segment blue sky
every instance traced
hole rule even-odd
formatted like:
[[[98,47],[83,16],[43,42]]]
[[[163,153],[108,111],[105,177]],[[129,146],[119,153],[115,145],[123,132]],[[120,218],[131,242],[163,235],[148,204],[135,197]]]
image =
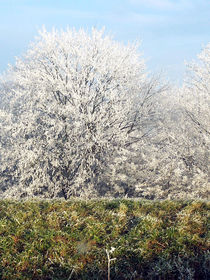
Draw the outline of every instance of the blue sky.
[[[106,30],[113,35],[114,39],[125,43],[129,41],[142,40],[141,48],[147,61],[148,70],[156,73],[160,71],[166,74],[171,82],[180,84],[182,80],[185,68],[184,61],[192,61],[202,49],[210,40],[210,0],[99,0],[0,0],[0,72],[6,71],[8,63],[13,64],[15,56],[21,55],[27,48],[29,44],[37,34],[37,32],[44,24],[49,31],[52,27],[63,28],[67,26],[79,28],[81,27],[88,28],[94,26],[98,28],[105,26]]]

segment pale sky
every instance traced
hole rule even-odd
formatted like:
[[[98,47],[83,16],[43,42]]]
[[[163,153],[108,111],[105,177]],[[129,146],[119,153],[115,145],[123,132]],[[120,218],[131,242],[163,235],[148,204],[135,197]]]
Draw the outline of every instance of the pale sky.
[[[53,27],[65,29],[68,25],[70,27],[90,29],[93,26],[99,28],[105,27],[107,32],[112,34],[114,39],[126,43],[130,41],[140,40],[142,43],[140,51],[144,53],[148,70],[153,73],[163,72],[168,77],[169,81],[180,84],[183,78],[185,66],[183,61],[190,61],[196,58],[196,56],[210,40],[210,0],[104,0],[9,0],[0,0],[0,44],[1,48],[0,57],[0,71],[1,73],[7,69],[8,63],[14,64],[14,57],[23,54],[29,44],[37,34],[37,31],[44,25],[50,31]]]

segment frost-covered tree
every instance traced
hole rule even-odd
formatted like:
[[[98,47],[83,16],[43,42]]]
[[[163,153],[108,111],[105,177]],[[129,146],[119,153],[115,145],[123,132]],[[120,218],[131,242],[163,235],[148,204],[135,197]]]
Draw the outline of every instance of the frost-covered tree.
[[[129,183],[135,186],[135,195],[142,196],[149,198],[163,199],[167,198],[178,199],[200,198],[209,199],[210,195],[209,170],[209,159],[210,143],[209,138],[210,124],[210,46],[209,43],[198,57],[199,61],[188,64],[187,78],[182,88],[172,87],[163,94],[158,97],[158,107],[155,112],[159,111],[159,121],[157,129],[158,133],[150,135],[147,145],[137,146],[129,160],[127,160],[124,175]]]
[[[210,195],[209,172],[209,153],[210,147],[206,135],[200,132],[183,109],[183,106],[187,106],[186,101],[179,96],[180,89],[171,89],[164,94],[163,98],[159,98],[161,117],[155,132],[145,139],[143,145],[138,144],[133,151],[129,153],[124,170],[121,165],[121,171],[124,175],[124,182],[127,181],[131,186],[135,186],[134,196],[143,197],[151,199],[209,199]]]
[[[210,109],[209,111],[210,105],[210,42],[198,56],[199,61],[198,63],[194,62],[188,65],[188,75],[185,84],[183,92],[186,101],[185,104],[185,110],[193,125],[196,126],[200,133],[204,134],[209,140],[210,132]]]
[[[210,42],[198,56],[198,62],[194,62],[187,65],[188,72],[187,73],[187,78],[183,87],[180,98],[181,106],[185,114],[185,126],[183,126],[186,132],[186,141],[188,145],[188,153],[184,160],[187,166],[195,171],[193,175],[197,177],[195,181],[200,182],[200,186],[206,188],[206,196],[209,195],[209,190],[210,186],[209,181],[209,162],[210,140]]]
[[[91,33],[69,29],[62,31],[54,30],[48,33],[44,28],[24,56],[16,60],[15,66],[10,68],[6,79],[10,81],[10,85],[5,91],[10,100],[6,109],[1,109],[1,127],[2,139],[10,139],[7,145],[1,140],[1,174],[11,174],[16,183],[4,192],[4,196],[13,196],[17,197],[31,196],[54,197],[61,196],[67,199],[72,195],[96,193],[96,187],[105,177],[115,173],[110,168],[116,159],[125,154],[128,148],[142,139],[150,130],[155,114],[153,99],[154,94],[161,90],[157,81],[147,79],[144,62],[138,51],[138,45],[123,45],[104,35],[104,32],[93,29]],[[1,175],[1,186],[5,185],[5,176]]]
[[[158,195],[157,189],[160,188],[159,197],[166,197],[167,192],[171,198],[209,198],[210,193],[209,174],[209,160],[210,140],[209,136],[210,126],[210,60],[210,45],[207,46],[198,57],[199,61],[187,65],[187,77],[182,89],[174,88],[167,93],[161,102],[164,108],[163,113],[161,134],[157,136],[161,141],[152,140],[160,143],[161,153],[155,150],[153,159],[155,168],[156,171],[162,175],[158,177],[154,174],[153,179],[155,182],[147,185],[151,188],[145,188],[144,192],[148,189],[147,193]],[[159,161],[154,160],[158,156]]]

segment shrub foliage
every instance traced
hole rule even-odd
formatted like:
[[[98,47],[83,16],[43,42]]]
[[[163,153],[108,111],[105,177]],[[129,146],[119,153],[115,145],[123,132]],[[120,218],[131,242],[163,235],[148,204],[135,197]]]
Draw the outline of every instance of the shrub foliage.
[[[171,201],[153,202],[145,200],[127,200],[94,200],[90,201],[72,200],[67,202],[59,201],[25,201],[17,202],[4,200],[0,202],[0,276],[1,280],[22,279],[46,280],[55,279],[107,279],[107,260],[106,249],[110,251],[110,257],[114,259],[111,263],[110,274],[112,279],[203,279],[209,279],[210,274],[209,265],[210,256],[209,251],[209,202],[195,201],[184,202],[180,201]]]

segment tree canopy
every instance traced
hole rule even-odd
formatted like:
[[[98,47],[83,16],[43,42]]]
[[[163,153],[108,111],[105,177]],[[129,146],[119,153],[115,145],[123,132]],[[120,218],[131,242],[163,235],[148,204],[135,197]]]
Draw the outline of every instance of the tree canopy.
[[[2,196],[19,198],[37,196],[46,198],[79,196],[92,197],[108,193],[116,196],[121,194],[154,198],[181,198],[185,196],[208,197],[209,106],[210,78],[210,51],[209,44],[199,56],[201,63],[193,63],[188,66],[189,72],[187,81],[181,89],[166,86],[159,78],[151,78],[146,71],[144,60],[139,50],[139,44],[129,44],[125,45],[115,41],[102,30],[94,29],[90,32],[82,30],[69,29],[62,31],[54,29],[49,33],[44,29],[39,32],[39,36],[22,57],[16,59],[15,65],[11,67],[1,81],[0,134],[0,181]]]

